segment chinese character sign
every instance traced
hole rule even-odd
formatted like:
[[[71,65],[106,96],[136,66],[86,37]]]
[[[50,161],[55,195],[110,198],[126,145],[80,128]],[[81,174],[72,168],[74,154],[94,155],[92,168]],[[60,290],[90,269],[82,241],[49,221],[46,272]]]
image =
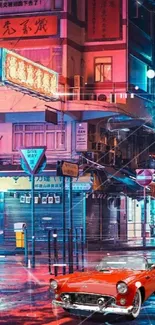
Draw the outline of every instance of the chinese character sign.
[[[43,97],[47,97],[52,100],[52,96],[55,97],[54,95],[57,91],[58,83],[58,74],[52,70],[25,58],[15,53],[15,52],[4,49],[2,49],[3,53],[2,58],[3,73],[2,80],[5,84],[11,84],[12,86],[19,87],[20,90],[25,89],[30,91],[30,93],[35,93]]]
[[[58,31],[58,20],[57,16],[30,16],[32,17],[8,18],[3,19],[5,18],[0,19],[0,38],[3,39],[10,38],[23,37],[50,36],[57,35]]]
[[[88,149],[88,123],[84,122],[85,123],[77,123],[76,126],[76,151],[87,151]]]
[[[0,12],[1,14],[8,13],[19,13],[32,12],[36,11],[39,12],[47,10],[51,10],[51,0],[0,0]]]
[[[87,0],[88,11],[87,24],[87,39],[90,41],[104,40],[105,41],[121,39],[121,18],[122,4],[122,0]]]

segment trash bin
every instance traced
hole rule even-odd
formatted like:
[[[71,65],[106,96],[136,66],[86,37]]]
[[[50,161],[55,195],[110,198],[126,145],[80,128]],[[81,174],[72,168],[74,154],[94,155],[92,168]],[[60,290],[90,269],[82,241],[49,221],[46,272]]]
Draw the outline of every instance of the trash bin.
[[[26,226],[26,224],[24,223],[14,223],[14,231],[16,235],[16,248],[24,248],[24,229]]]

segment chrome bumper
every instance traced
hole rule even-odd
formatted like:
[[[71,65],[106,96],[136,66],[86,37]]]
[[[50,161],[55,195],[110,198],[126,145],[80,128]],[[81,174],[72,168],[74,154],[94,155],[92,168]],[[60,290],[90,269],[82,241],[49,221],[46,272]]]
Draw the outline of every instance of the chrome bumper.
[[[91,306],[85,305],[87,306],[82,305],[74,304],[65,303],[60,301],[53,300],[52,302],[53,306],[55,306],[73,310],[84,311],[95,313],[110,314],[127,315],[128,315],[132,312],[133,308],[133,306],[126,307],[122,307],[115,305],[110,306],[112,307],[101,307],[103,308],[96,306]]]

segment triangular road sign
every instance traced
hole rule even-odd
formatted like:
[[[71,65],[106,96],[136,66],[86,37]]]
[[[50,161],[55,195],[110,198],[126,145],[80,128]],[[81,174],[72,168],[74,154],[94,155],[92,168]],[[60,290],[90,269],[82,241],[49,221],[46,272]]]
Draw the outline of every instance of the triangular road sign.
[[[26,148],[21,148],[20,151],[21,155],[27,166],[27,167],[31,174],[35,174],[43,157],[46,149],[46,147],[28,147]]]

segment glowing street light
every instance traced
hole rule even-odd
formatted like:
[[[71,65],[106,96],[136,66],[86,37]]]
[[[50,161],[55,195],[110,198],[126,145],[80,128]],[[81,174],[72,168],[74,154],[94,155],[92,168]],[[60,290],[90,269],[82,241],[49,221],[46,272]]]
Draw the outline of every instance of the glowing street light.
[[[155,76],[155,71],[151,69],[150,68],[147,72],[147,76],[149,79],[153,79]]]

